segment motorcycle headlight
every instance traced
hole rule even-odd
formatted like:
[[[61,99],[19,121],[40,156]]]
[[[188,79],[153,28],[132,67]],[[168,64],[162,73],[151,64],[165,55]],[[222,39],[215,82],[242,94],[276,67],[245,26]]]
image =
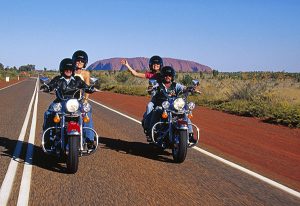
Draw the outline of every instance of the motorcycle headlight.
[[[170,105],[171,104],[167,101],[165,101],[162,103],[162,107],[165,109],[168,109]]]
[[[195,107],[195,103],[193,102],[189,102],[188,105],[189,110],[193,110]]]
[[[177,98],[174,102],[174,108],[179,111],[183,109],[185,105],[185,100],[184,102],[183,98]]]
[[[66,104],[66,108],[68,112],[72,112],[72,113],[77,111],[79,108],[79,103],[77,99],[71,99],[69,100],[68,100]]]
[[[84,105],[83,103],[83,109],[85,113],[86,111],[86,113],[90,111],[91,109],[91,105],[89,103],[85,103]]]
[[[52,108],[54,112],[58,112],[61,111],[62,107],[61,103],[57,103],[53,104]]]

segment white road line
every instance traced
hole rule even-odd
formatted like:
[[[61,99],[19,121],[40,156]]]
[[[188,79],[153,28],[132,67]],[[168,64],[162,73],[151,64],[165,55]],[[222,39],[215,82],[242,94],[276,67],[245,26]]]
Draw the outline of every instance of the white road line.
[[[38,89],[39,87],[37,82],[36,91],[36,95],[34,108],[30,132],[28,143],[26,158],[24,167],[23,172],[18,199],[17,205],[20,206],[25,205],[27,206],[29,201],[30,187],[31,183],[32,165],[33,150],[34,146],[36,128],[37,116],[38,95]]]
[[[260,180],[279,189],[284,191],[290,194],[299,198],[300,198],[300,194],[299,192],[292,189],[274,181],[261,175],[243,167],[236,164],[218,156],[211,153],[205,150],[195,146],[195,147],[192,148],[204,154],[221,162],[229,166],[239,170]],[[136,122],[140,124],[141,124],[141,122],[131,117],[113,109],[109,108],[109,107],[90,99],[90,101],[94,102],[94,103],[103,107],[118,114]]]
[[[10,87],[18,84],[26,80],[23,80],[21,81],[8,86],[4,87],[5,88],[0,88],[0,91]]]
[[[34,98],[36,91],[36,87],[30,102],[26,116],[22,127],[14,153],[12,158],[8,167],[8,169],[1,187],[0,192],[0,206],[4,206],[7,204],[12,188],[17,169],[19,160],[20,152],[21,154],[22,145],[26,132],[28,124]]]

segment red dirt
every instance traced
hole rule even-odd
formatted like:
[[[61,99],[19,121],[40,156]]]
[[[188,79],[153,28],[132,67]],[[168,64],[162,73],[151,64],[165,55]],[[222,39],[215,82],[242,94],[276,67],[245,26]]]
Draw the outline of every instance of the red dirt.
[[[0,88],[3,88],[13,84],[21,81],[25,79],[23,78],[18,79],[20,80],[15,79],[11,80],[8,82],[7,82],[4,80],[0,80]]]
[[[300,189],[300,129],[292,129],[287,127],[265,123],[256,118],[242,117],[200,107],[196,107],[193,113],[195,117],[191,120],[200,128],[200,141],[197,145],[214,153],[248,168],[299,191]],[[92,95],[92,99],[135,117],[141,119],[146,107],[149,97],[144,97],[125,95],[106,92],[100,92]]]

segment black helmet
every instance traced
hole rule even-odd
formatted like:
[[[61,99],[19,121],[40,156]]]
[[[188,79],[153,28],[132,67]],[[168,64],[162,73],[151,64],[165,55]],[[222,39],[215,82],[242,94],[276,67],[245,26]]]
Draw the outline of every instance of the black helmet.
[[[64,71],[68,69],[71,69],[72,71],[72,75],[74,75],[75,69],[72,59],[68,58],[66,58],[64,59],[60,62],[60,64],[59,68],[61,75],[65,76],[64,75]]]
[[[160,70],[163,66],[163,61],[161,57],[156,55],[157,56],[152,56],[149,61],[149,67],[152,71],[153,67],[153,65],[156,64],[160,65]]]
[[[84,68],[85,68],[88,62],[88,57],[87,53],[81,50],[76,51],[73,55],[72,58],[74,65],[76,65],[76,61],[81,60],[84,62]]]
[[[174,69],[170,66],[166,66],[162,68],[160,72],[163,79],[165,76],[170,76],[172,77],[172,81],[174,80],[176,73]]]

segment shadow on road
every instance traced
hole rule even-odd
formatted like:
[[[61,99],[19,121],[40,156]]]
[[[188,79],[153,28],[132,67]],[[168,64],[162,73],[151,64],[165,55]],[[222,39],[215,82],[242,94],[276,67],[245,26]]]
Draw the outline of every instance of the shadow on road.
[[[65,163],[64,165],[63,161],[53,156],[46,155],[43,151],[41,147],[34,145],[33,146],[33,161],[32,165],[48,170],[61,173],[67,173]],[[0,155],[3,156],[7,156],[11,158],[14,158],[14,153],[16,145],[22,143],[22,149],[19,157],[19,161],[20,163],[24,163],[25,161],[28,144],[27,142],[22,142],[18,140],[8,139],[10,138],[4,137],[0,137],[0,147],[1,147],[5,148],[0,150]]]
[[[99,143],[103,144],[104,145],[100,147],[103,149],[110,149],[115,150],[115,151],[142,157],[150,159],[155,160],[166,162],[173,162],[171,153],[156,146],[152,144],[145,143],[139,142],[131,142],[123,140],[118,139],[114,139],[106,137],[99,137]]]
[[[128,154],[142,157],[154,160],[166,162],[173,162],[172,155],[170,152],[163,150],[156,146],[152,144],[137,142],[130,142],[123,140],[104,137],[100,137],[99,141],[101,149],[110,149],[119,152]],[[33,160],[32,165],[48,170],[55,172],[62,173],[67,173],[65,161],[56,157],[45,154],[40,146],[33,145]],[[22,143],[22,149],[18,160],[21,164],[25,162],[27,148],[29,143],[17,140],[11,139],[7,137],[0,137],[0,156],[6,156],[14,159],[14,154],[16,145]]]

